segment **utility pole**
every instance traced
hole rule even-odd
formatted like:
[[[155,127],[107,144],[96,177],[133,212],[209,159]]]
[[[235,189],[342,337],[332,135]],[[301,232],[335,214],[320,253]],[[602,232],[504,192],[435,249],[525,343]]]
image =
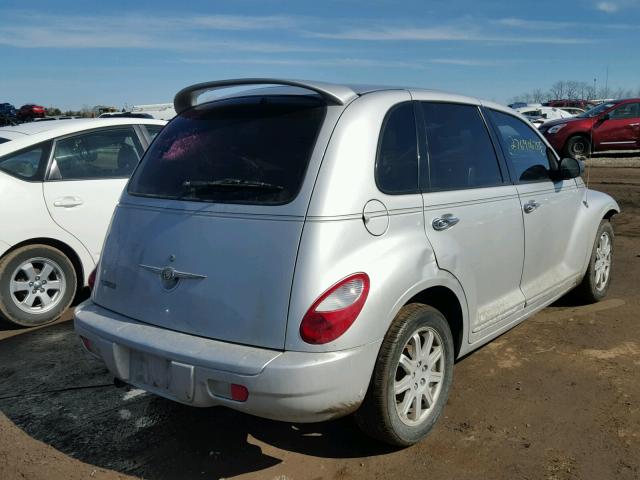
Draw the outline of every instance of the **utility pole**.
[[[609,96],[608,85],[609,67],[609,66],[607,63],[606,69],[606,73],[605,88],[606,96]]]
[[[593,82],[594,85],[593,90],[593,99],[594,99],[598,98],[597,91],[597,78],[594,77]]]

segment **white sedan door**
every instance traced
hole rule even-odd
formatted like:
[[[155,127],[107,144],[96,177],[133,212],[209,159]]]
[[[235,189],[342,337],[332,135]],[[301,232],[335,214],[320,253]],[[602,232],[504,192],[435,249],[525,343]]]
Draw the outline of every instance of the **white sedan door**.
[[[48,211],[55,222],[82,242],[97,262],[99,257],[110,220],[121,193],[143,152],[140,139],[132,126],[117,126],[104,128],[56,139],[53,149],[53,157],[47,179],[43,184],[43,192]]]

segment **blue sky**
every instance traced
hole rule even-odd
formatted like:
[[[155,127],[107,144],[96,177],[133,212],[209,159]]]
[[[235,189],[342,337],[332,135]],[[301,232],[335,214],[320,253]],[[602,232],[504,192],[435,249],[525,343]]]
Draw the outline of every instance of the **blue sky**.
[[[215,79],[249,76],[272,76],[342,82],[410,85],[441,89],[504,102],[521,93],[538,87],[546,89],[557,79],[605,82],[605,70],[609,67],[609,86],[640,89],[640,0],[443,0],[413,1],[373,0],[320,0],[307,2],[282,0],[189,1],[147,0],[128,1],[4,0],[0,6],[0,100],[20,105],[27,102],[70,108],[99,104],[135,104],[171,101],[175,92],[188,84]]]

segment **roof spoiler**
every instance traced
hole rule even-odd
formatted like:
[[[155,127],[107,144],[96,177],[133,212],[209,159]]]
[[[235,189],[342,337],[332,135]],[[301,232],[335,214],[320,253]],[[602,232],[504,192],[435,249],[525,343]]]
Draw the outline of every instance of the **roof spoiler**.
[[[338,105],[344,105],[358,96],[351,88],[345,86],[314,82],[310,82],[299,80],[292,80],[269,78],[246,78],[244,79],[233,79],[199,83],[187,87],[178,92],[174,99],[174,107],[177,114],[179,114],[187,109],[196,105],[198,97],[205,92],[230,87],[249,85],[278,85],[300,87],[317,93],[323,97],[329,104]]]

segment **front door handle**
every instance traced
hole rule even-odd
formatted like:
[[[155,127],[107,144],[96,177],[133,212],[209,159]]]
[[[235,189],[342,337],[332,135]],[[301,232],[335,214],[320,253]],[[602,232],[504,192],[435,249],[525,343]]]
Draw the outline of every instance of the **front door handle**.
[[[70,208],[82,205],[84,201],[80,197],[70,196],[65,196],[54,200],[53,205],[56,207],[66,208]]]
[[[452,214],[448,213],[434,219],[433,218],[432,225],[433,229],[437,231],[443,231],[448,229],[452,227],[458,223],[460,219]]]
[[[640,123],[633,123],[629,124],[629,126],[634,126],[632,127],[639,126],[640,126]]]
[[[524,203],[523,209],[525,213],[530,213],[537,209],[540,205],[540,203],[539,203],[534,200],[530,200],[530,201],[525,204]]]

